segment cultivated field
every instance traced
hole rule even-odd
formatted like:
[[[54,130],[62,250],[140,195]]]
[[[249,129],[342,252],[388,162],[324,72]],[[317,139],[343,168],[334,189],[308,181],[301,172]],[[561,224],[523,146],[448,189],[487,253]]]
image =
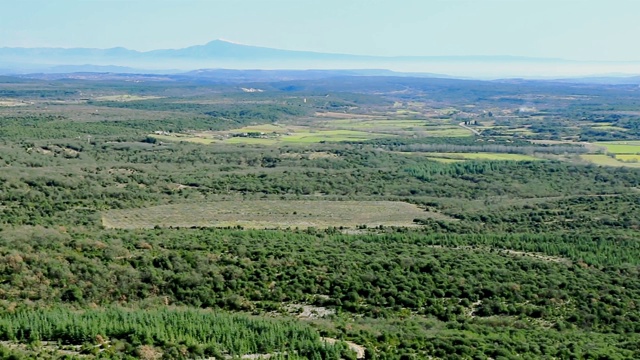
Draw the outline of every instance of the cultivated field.
[[[597,165],[607,166],[626,167],[635,167],[640,168],[640,163],[637,163],[620,161],[607,155],[599,154],[586,154],[580,156],[580,158],[590,163]],[[621,155],[617,155],[618,158]]]
[[[606,148],[607,153],[622,154],[640,154],[640,141],[613,141],[609,142],[597,142],[593,144]]]
[[[154,134],[149,136],[154,138],[160,141],[182,141],[203,144],[210,144],[216,142],[216,141],[212,139],[195,136],[191,136],[184,134],[162,135],[158,135]]]
[[[620,161],[629,162],[640,162],[640,154],[618,154],[617,156],[616,154],[616,159]]]
[[[160,135],[150,134],[149,136],[162,141],[184,141],[203,144],[217,143],[238,144],[256,144],[260,145],[295,144],[330,142],[359,141],[392,136],[391,135],[370,133],[361,131],[341,130],[319,130],[315,131],[297,131],[284,134],[278,133],[267,133],[256,136],[211,134],[208,135],[201,133],[196,136],[188,134],[182,134]],[[243,134],[235,129],[232,134]]]
[[[214,227],[241,226],[247,228],[302,228],[355,227],[359,225],[376,226],[413,226],[413,220],[417,218],[431,218],[449,219],[443,215],[429,212],[409,203],[388,201],[296,201],[262,200],[264,201],[223,201],[212,203],[204,203],[165,205],[139,209],[111,210],[104,213],[102,217],[103,226],[107,228],[119,228],[126,229],[162,227]]]
[[[252,125],[225,131],[202,131],[190,133],[179,133],[164,135],[148,135],[163,141],[185,141],[199,143],[207,143],[256,144],[268,146],[282,144],[296,144],[332,142],[359,141],[401,136],[436,137],[462,137],[471,136],[472,132],[457,125],[441,120],[432,120],[381,119],[371,116],[358,116],[348,117],[344,116],[329,118],[327,113],[313,119],[289,123],[280,123]]]
[[[410,136],[414,135],[425,136],[441,137],[445,136],[449,137],[470,136],[471,132],[456,125],[447,124],[447,121],[430,120],[380,119],[336,119],[324,122],[320,125],[329,128],[359,131],[358,130],[376,133]]]

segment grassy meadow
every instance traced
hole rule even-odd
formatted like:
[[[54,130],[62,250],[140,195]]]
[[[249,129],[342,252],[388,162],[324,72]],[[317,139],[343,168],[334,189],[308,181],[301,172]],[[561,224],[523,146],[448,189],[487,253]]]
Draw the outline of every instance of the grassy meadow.
[[[598,146],[604,147],[608,153],[619,154],[640,154],[640,141],[612,141],[610,142],[595,142],[594,144]]]
[[[626,167],[640,168],[640,163],[636,163],[630,162],[620,161],[615,158],[602,154],[586,154],[580,156],[581,159],[590,163],[597,165],[603,166]],[[615,157],[620,156],[619,154]]]
[[[209,203],[194,203],[171,205],[164,205],[137,209],[117,210],[110,210],[102,214],[102,223],[106,228],[127,229],[165,227],[237,227],[260,229],[269,228],[318,228],[341,227],[351,228],[364,225],[368,227],[387,226],[414,226],[413,219],[430,217],[446,219],[446,216],[428,212],[414,205],[402,202],[382,201],[311,201],[289,200],[285,201],[275,200],[239,201],[221,201]]]
[[[407,136],[428,137],[467,137],[473,135],[470,131],[459,126],[450,124],[446,121],[429,119],[425,120],[387,119],[372,116],[347,118],[341,117],[331,117],[339,114],[323,114],[307,121],[283,122],[268,124],[255,124],[223,131],[201,131],[190,133],[177,133],[166,135],[158,135],[152,134],[148,136],[164,141],[184,141],[204,144],[216,142],[234,144],[263,145],[267,146],[291,144],[306,144],[326,142],[349,142]]]

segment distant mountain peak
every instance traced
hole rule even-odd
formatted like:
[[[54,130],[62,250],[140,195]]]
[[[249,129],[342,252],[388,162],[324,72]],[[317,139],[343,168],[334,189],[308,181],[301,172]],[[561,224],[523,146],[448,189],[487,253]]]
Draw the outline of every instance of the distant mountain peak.
[[[386,69],[420,72],[461,75],[465,77],[479,75],[486,78],[519,76],[531,77],[533,72],[545,75],[558,74],[560,65],[566,70],[565,75],[580,74],[578,67],[582,62],[555,59],[533,58],[514,56],[372,56],[282,49],[244,44],[231,40],[220,38],[207,43],[178,49],[163,49],[147,51],[130,50],[122,47],[106,49],[82,48],[0,48],[0,69],[7,69],[13,72],[34,72],[34,69],[50,69],[59,66],[76,66],[80,69],[89,69],[85,64],[107,68],[111,66],[138,69],[155,69],[170,68],[188,70],[203,68],[254,69]],[[640,69],[640,63],[623,63],[589,64],[585,69],[595,66],[606,68],[608,72],[637,72],[629,69]],[[590,69],[589,73],[600,73]]]
[[[217,38],[219,39],[216,39],[206,44],[209,45],[207,44],[218,43],[225,43],[237,45],[249,46],[249,45],[231,40],[226,39],[222,38]]]

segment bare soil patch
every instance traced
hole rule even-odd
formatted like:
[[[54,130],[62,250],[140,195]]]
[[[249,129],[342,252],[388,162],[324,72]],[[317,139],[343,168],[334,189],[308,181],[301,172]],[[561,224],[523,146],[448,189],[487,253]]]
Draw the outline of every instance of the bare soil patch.
[[[356,355],[357,359],[364,359],[365,357],[365,352],[366,348],[364,347],[348,341],[344,341],[352,351],[356,352]],[[322,341],[326,343],[331,345],[336,343],[340,341],[340,340],[332,338],[321,338]]]
[[[103,227],[110,228],[133,229],[138,228],[169,227],[229,227],[239,226],[246,228],[308,228],[349,227],[364,226],[368,227],[387,226],[401,226],[405,227],[416,226],[412,221],[417,218],[431,218],[446,219],[444,215],[427,211],[415,205],[403,202],[383,201],[336,201],[314,200],[262,200],[258,201],[223,201],[208,203],[193,203],[166,205],[135,209],[113,210],[104,212],[102,217]]]

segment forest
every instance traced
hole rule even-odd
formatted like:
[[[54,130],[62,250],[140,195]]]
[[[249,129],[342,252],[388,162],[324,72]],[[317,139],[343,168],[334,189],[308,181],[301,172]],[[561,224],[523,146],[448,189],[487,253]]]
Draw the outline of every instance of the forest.
[[[361,76],[310,80],[239,83],[149,80],[143,81],[7,78],[0,80],[0,175],[0,358],[17,359],[364,359],[640,359],[640,170],[633,161],[620,161],[640,154],[638,88],[627,85],[596,85],[530,81],[520,83]],[[371,203],[399,205],[373,215]],[[393,217],[404,224],[390,226],[377,222],[380,217]],[[353,203],[361,216],[349,224]],[[395,210],[412,208],[409,221]],[[241,88],[264,90],[249,93]]]

